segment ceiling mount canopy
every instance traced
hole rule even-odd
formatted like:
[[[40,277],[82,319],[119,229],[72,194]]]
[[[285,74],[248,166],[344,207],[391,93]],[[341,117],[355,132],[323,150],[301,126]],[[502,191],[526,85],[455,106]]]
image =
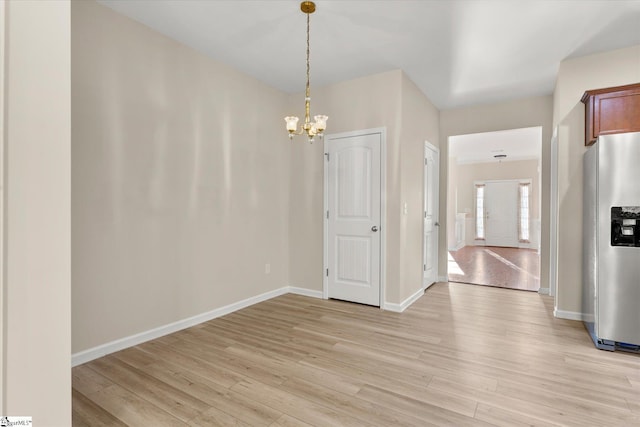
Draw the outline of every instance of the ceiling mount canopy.
[[[315,12],[316,8],[315,4],[311,1],[302,1],[300,7],[301,11],[306,14],[310,14]]]
[[[323,137],[323,133],[326,128],[326,122],[329,116],[323,115],[318,115],[314,116],[314,122],[310,121],[310,60],[310,14],[315,12],[316,8],[315,2],[307,1],[303,1],[300,5],[301,11],[307,15],[306,48],[306,79],[305,102],[305,114],[304,121],[298,130],[298,124],[299,118],[296,116],[289,116],[285,117],[286,124],[286,128],[289,133],[289,138],[292,139],[294,135],[299,135],[306,134],[308,138],[309,142],[313,142],[315,136]]]

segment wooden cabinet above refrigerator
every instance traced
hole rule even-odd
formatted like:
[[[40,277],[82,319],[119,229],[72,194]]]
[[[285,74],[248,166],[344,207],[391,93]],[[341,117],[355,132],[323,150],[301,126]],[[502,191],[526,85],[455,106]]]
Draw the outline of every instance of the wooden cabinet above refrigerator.
[[[640,131],[640,83],[629,85],[585,91],[581,100],[585,105],[585,145],[592,145],[599,135],[605,135]]]

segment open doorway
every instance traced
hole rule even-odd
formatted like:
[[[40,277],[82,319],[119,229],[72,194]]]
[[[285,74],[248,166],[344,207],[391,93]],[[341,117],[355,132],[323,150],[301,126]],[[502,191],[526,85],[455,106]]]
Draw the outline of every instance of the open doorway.
[[[492,132],[449,137],[447,219],[448,281],[535,291],[540,289],[541,151],[542,133],[541,126]]]

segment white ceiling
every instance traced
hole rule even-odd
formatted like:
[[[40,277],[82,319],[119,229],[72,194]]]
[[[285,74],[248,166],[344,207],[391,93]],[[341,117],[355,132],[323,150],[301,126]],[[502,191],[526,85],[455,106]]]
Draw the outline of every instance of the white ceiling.
[[[311,88],[394,69],[402,69],[439,109],[444,109],[552,93],[560,61],[566,58],[640,44],[640,0],[454,0],[390,1],[316,0],[317,10],[311,17]],[[306,17],[299,9],[299,0],[99,0],[104,4],[212,57],[290,94],[303,91],[305,79],[305,35]]]
[[[541,155],[542,127],[531,127],[518,129],[455,136],[449,137],[449,157],[455,157],[458,164],[480,163],[491,162],[539,159]],[[506,158],[499,160],[494,157],[496,155],[506,155]]]

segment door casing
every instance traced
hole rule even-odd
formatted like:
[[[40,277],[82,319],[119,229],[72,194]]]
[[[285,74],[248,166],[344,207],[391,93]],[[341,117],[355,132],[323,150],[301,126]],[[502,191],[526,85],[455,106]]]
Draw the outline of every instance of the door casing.
[[[438,148],[425,141],[424,148],[424,157],[425,161],[424,165],[423,186],[423,246],[423,281],[422,288],[426,289],[438,280],[439,247],[439,178],[440,152]],[[426,276],[428,262],[427,258],[428,250],[427,252],[426,235],[427,219],[433,223],[432,228],[432,244],[433,264],[432,268],[435,270],[432,276],[433,281]],[[428,163],[429,154],[433,152],[434,168],[432,180],[427,183]],[[427,218],[427,212],[428,190],[430,189],[434,192],[431,199],[433,203],[432,210],[433,214],[431,218]]]

